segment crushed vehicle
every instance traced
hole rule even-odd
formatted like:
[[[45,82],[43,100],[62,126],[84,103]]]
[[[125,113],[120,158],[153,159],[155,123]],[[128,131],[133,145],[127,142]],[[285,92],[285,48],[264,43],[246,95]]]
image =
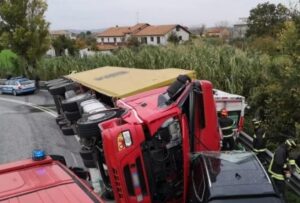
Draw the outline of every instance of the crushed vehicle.
[[[15,96],[26,93],[34,93],[36,89],[35,84],[35,82],[24,77],[12,77],[4,82],[4,84],[0,85],[0,94],[6,93],[7,94],[11,94]]]
[[[274,185],[260,162],[257,158],[254,153],[251,152],[235,151],[229,152],[209,152],[193,153],[190,170],[189,188],[188,197],[186,202],[197,203],[257,203],[266,203],[264,202],[280,203],[284,202],[278,194]]]
[[[32,159],[29,159],[0,165],[0,180],[2,184],[0,184],[0,203],[6,203],[10,202],[27,203],[54,202],[61,203],[99,203],[104,202],[99,196],[99,195],[93,192],[93,189],[87,181],[88,175],[85,171],[79,168],[69,168],[65,166],[65,162],[63,158],[59,156],[45,156],[44,152],[40,150],[34,150]]]

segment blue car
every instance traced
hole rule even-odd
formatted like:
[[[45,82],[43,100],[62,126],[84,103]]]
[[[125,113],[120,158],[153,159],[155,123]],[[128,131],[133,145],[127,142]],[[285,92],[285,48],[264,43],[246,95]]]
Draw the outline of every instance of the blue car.
[[[34,93],[36,89],[35,84],[35,82],[26,78],[22,77],[16,77],[5,81],[4,85],[0,85],[0,94],[5,93],[12,94],[15,96],[25,93]]]

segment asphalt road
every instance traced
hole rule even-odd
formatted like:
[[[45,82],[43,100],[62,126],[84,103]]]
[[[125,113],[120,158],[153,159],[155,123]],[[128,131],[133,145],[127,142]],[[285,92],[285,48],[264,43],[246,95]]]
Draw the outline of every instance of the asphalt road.
[[[20,104],[20,102],[24,102],[36,104],[54,110],[52,97],[45,91],[40,91],[39,93],[32,95],[24,95],[15,97],[11,95],[0,95],[0,139],[1,137],[0,146],[0,164],[27,158],[31,158],[31,151],[34,149],[44,149],[47,154],[55,154],[65,156],[68,166],[76,166],[83,167],[81,159],[78,153],[80,146],[74,136],[64,136],[61,132],[55,121],[53,114],[45,112],[27,105]]]

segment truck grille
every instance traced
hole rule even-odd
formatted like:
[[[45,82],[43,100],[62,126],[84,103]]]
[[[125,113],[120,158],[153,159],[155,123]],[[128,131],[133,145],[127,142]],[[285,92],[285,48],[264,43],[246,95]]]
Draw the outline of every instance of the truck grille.
[[[119,176],[117,170],[113,169],[112,168],[114,178],[115,180],[116,187],[119,197],[119,198],[123,198],[124,197],[123,194],[122,190]]]

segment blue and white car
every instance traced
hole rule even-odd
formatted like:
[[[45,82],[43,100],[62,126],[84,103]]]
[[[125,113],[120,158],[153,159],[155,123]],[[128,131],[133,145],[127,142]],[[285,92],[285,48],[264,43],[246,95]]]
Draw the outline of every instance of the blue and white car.
[[[7,79],[3,85],[0,85],[0,94],[5,93],[12,94],[15,96],[25,93],[34,93],[36,89],[35,84],[35,82],[26,78],[22,77],[14,77],[16,78]]]

